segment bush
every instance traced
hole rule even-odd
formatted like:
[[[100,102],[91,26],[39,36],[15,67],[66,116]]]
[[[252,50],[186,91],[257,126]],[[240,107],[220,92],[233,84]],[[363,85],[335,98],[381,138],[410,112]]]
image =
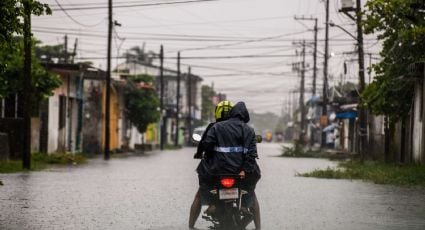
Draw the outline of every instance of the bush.
[[[33,153],[32,156],[33,160],[37,162],[43,162],[49,164],[78,164],[85,163],[86,161],[86,157],[79,153],[75,154],[69,153],[56,153],[52,154],[40,153]]]
[[[64,165],[77,164],[81,164],[86,162],[86,158],[83,154],[61,153],[50,154],[42,153],[33,153],[31,159],[31,170],[41,170],[46,168],[50,165]],[[22,161],[7,161],[3,162],[0,162],[0,173],[13,173],[17,172],[26,171],[22,167]]]
[[[304,145],[303,145],[298,141],[294,141],[293,147],[289,147],[283,146],[283,151],[281,155],[281,156],[286,157],[313,157],[313,155],[309,152],[304,150]]]
[[[363,162],[351,160],[352,161],[342,162],[335,168],[317,169],[311,172],[302,174],[297,174],[298,176],[322,178],[345,179],[360,179],[373,182],[379,184],[388,184],[412,186],[413,185],[425,186],[425,166],[421,165],[407,165],[387,164],[379,162],[370,161],[362,163]]]

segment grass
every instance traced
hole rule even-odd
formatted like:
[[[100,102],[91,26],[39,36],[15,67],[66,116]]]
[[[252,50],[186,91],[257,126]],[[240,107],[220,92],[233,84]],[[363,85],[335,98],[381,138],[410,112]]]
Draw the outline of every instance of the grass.
[[[333,153],[329,152],[315,151],[308,148],[297,141],[294,141],[293,146],[291,147],[282,146],[282,153],[280,157],[304,158],[321,158],[338,161],[339,160],[353,159],[357,157],[357,155],[344,153],[342,152],[335,152]]]
[[[86,157],[82,154],[60,153],[51,154],[41,153],[33,153],[31,159],[31,167],[30,171],[34,171],[41,170],[46,168],[50,165],[62,165],[81,164],[86,162]],[[0,173],[14,173],[18,172],[27,171],[22,168],[22,161],[18,160],[12,160],[5,162],[0,162]]]
[[[281,156],[284,157],[306,158],[314,157],[313,153],[311,152],[306,151],[303,145],[297,141],[294,141],[294,143],[292,147],[289,147],[283,146],[282,152]]]
[[[421,165],[408,165],[386,164],[381,162],[369,161],[362,163],[360,161],[350,160],[352,161],[340,162],[336,168],[317,169],[309,173],[297,174],[298,176],[334,179],[359,179],[373,182],[377,184],[388,184],[404,186],[425,186],[425,166]]]

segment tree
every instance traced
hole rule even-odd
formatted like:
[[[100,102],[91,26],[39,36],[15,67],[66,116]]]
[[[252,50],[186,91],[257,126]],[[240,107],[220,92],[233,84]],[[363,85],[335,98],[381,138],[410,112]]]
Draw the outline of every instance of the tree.
[[[22,35],[23,31],[23,21],[22,19],[24,15],[23,2],[25,1],[29,1],[30,5],[31,13],[38,16],[44,14],[51,14],[51,11],[47,4],[43,4],[37,1],[32,0],[0,0],[0,45],[2,50],[6,47],[12,48],[16,44],[14,40],[14,36],[18,35]],[[2,74],[4,70],[5,66],[5,62],[0,62],[0,74]]]
[[[366,17],[363,21],[366,34],[378,33],[378,39],[383,42],[383,47],[380,53],[382,60],[372,68],[376,71],[376,77],[373,83],[370,84],[363,93],[362,97],[365,105],[375,114],[388,116],[393,123],[405,117],[409,113],[411,106],[413,94],[413,83],[404,80],[400,78],[408,73],[408,65],[416,62],[425,60],[425,26],[424,13],[411,7],[418,0],[371,0],[366,3]]]
[[[143,63],[152,64],[153,60],[153,59],[156,55],[153,51],[145,52],[144,45],[143,47],[135,46],[131,48],[123,55],[126,57],[126,61],[129,62],[139,62]]]
[[[38,59],[44,63],[65,63],[65,58],[66,54],[65,53],[65,49],[63,44],[59,44],[57,45],[52,45],[36,46],[35,50],[35,54]]]
[[[202,108],[201,119],[204,123],[207,123],[214,119],[214,118],[210,116],[213,114],[215,106],[212,101],[212,97],[216,94],[212,87],[211,87],[207,85],[203,85],[201,89],[202,104]]]
[[[132,123],[136,126],[139,132],[142,133],[146,132],[148,125],[152,123],[158,122],[160,117],[159,106],[159,99],[157,94],[153,86],[154,78],[148,75],[137,75],[129,78],[128,80],[126,92],[125,94],[127,114],[130,121]]]
[[[0,61],[4,66],[3,70],[0,74],[0,99],[10,94],[22,92],[24,83],[23,81],[24,77],[23,67],[24,63],[23,56],[24,56],[23,41],[21,37],[15,37],[7,43],[0,44]],[[41,65],[35,56],[35,49],[33,49],[32,67],[33,85],[33,95],[34,103],[51,96],[53,90],[61,85],[61,81],[58,76],[48,73]]]

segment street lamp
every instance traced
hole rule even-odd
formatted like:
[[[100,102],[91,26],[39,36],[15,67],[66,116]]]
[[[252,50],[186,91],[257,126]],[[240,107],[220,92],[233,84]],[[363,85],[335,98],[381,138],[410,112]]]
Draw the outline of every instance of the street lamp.
[[[342,12],[348,16],[356,22],[357,28],[357,37],[353,35],[342,27],[341,26],[329,23],[330,26],[338,27],[339,28],[348,34],[357,41],[358,49],[359,63],[359,92],[362,93],[365,88],[365,73],[364,60],[363,37],[363,29],[361,23],[362,18],[361,5],[361,0],[356,0],[356,7],[352,9],[350,8],[343,9],[339,12]],[[367,145],[367,113],[366,109],[360,106],[359,111],[359,134],[358,134],[360,142],[360,147],[359,151],[363,160],[365,157]],[[355,17],[349,13],[351,11],[355,11]],[[344,2],[349,2],[352,0],[348,0]]]
[[[329,26],[334,27],[336,27],[342,30],[350,36],[355,40],[358,41],[358,38],[352,34],[347,30],[341,26],[333,23],[334,22],[330,22],[329,25]]]

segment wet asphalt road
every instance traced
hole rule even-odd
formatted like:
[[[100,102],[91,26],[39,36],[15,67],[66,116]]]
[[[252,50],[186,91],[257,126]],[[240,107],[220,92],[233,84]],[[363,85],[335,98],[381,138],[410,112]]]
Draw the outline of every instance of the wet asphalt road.
[[[174,229],[187,229],[187,224],[189,208],[197,188],[197,178],[194,170],[198,162],[192,159],[194,148],[186,148],[181,150],[150,153],[144,156],[134,156],[112,160],[107,163],[100,159],[91,160],[89,164],[81,166],[55,168],[40,172],[12,174],[0,174],[0,178],[5,185],[0,187],[0,229],[153,229],[157,230]],[[263,230],[286,229],[425,229],[425,189],[404,188],[367,183],[359,181],[334,180],[294,177],[295,172],[305,172],[317,168],[323,168],[335,164],[326,160],[314,159],[295,159],[274,157],[281,152],[278,144],[260,144],[260,166],[263,172],[263,177],[256,188],[262,211]],[[209,224],[203,220],[199,219],[196,226],[200,229],[207,229]]]

